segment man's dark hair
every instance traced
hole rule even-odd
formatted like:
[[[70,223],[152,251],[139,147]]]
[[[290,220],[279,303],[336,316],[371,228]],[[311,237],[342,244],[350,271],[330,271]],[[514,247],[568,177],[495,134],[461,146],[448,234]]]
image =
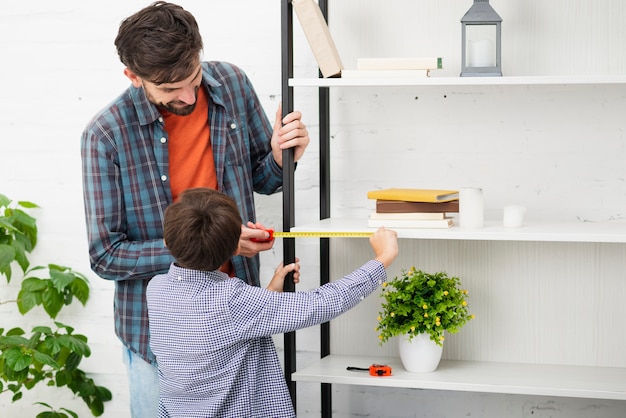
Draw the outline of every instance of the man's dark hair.
[[[206,188],[196,188],[186,190],[180,195],[180,199],[168,207],[165,212],[164,229],[164,240],[171,253],[175,258],[178,265],[185,268],[206,271],[216,270],[237,252],[242,222],[235,201],[228,196],[215,190]]]
[[[122,21],[115,42],[118,54],[122,63],[141,78],[156,84],[171,83],[178,82],[190,76],[197,68],[203,46],[199,28],[194,16],[180,6],[162,1],[158,1]]]

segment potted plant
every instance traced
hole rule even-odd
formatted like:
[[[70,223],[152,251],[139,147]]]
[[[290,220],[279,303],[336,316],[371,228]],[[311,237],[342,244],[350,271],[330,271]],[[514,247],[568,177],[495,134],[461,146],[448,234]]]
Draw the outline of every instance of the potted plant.
[[[14,202],[0,193],[0,279],[3,275],[9,284],[13,276],[13,267],[19,267],[24,274],[16,300],[0,300],[0,304],[12,303],[16,306],[19,314],[25,315],[35,307],[41,306],[51,320],[34,326],[30,333],[19,327],[7,329],[3,320],[0,320],[0,397],[10,395],[13,403],[22,399],[23,391],[31,389],[40,383],[49,386],[66,387],[83,400],[95,417],[104,414],[104,403],[113,399],[109,389],[99,385],[78,367],[82,359],[92,354],[86,336],[75,333],[73,327],[55,320],[63,307],[77,301],[84,305],[89,297],[89,286],[86,276],[69,268],[56,264],[31,267],[28,255],[36,247],[38,230],[35,219],[24,210],[38,208],[36,204],[26,201]],[[44,402],[35,402],[48,410],[38,414],[37,418],[50,417],[66,418],[78,416],[75,412],[63,407],[57,409]]]
[[[474,317],[469,311],[467,300],[468,291],[460,288],[460,279],[444,272],[428,273],[411,267],[408,271],[403,270],[401,275],[384,284],[381,296],[385,300],[379,313],[377,329],[381,345],[396,335],[400,337],[399,343],[400,355],[403,364],[408,371],[435,371],[441,357],[445,332],[453,334]],[[428,345],[432,351],[425,360],[407,358],[408,353],[412,348],[423,352]]]

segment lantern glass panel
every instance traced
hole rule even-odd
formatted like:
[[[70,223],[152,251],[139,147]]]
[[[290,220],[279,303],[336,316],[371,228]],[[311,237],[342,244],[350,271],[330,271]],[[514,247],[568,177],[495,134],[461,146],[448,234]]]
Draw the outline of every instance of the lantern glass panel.
[[[496,24],[472,24],[468,23],[466,26],[466,43],[465,47],[466,55],[466,59],[465,66],[470,68],[483,67],[496,67]]]

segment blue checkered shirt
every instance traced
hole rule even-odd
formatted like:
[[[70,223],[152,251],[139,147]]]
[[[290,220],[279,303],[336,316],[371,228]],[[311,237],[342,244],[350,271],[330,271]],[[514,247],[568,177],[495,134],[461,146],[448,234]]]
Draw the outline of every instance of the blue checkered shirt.
[[[89,122],[82,135],[81,146],[84,198],[90,260],[93,271],[104,279],[115,281],[114,312],[116,333],[125,345],[148,361],[156,362],[149,348],[148,321],[145,298],[145,291],[149,278],[166,271],[173,259],[163,243],[162,229],[164,210],[172,201],[169,179],[168,156],[168,136],[159,110],[147,100],[143,89],[131,86]],[[202,86],[209,92],[209,123],[219,190],[234,198],[244,221],[256,221],[253,193],[270,194],[280,190],[282,183],[282,171],[271,155],[272,127],[249,80],[241,69],[225,62],[204,62]],[[237,256],[232,260],[236,275],[255,285],[259,284],[259,256],[251,258]]]
[[[259,417],[275,418],[295,416],[289,393],[271,335],[289,332],[326,322],[349,310],[374,291],[387,277],[382,263],[372,260],[342,279],[328,284],[309,292],[275,292],[248,285],[236,278],[230,278],[222,272],[204,272],[181,268],[173,264],[167,274],[158,275],[149,283],[147,291],[152,350],[157,355],[160,384],[159,417],[203,417]]]

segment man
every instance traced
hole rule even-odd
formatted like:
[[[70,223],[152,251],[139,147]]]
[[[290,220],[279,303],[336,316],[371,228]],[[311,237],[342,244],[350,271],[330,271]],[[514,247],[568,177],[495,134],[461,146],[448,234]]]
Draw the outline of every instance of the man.
[[[221,267],[223,271],[244,279],[250,284],[259,285],[259,252],[270,249],[274,242],[255,242],[251,239],[267,239],[267,234],[256,220],[253,193],[271,194],[280,190],[282,185],[282,149],[292,148],[297,162],[310,141],[299,112],[293,112],[282,119],[280,106],[273,126],[263,111],[252,85],[241,69],[225,62],[201,62],[202,40],[194,17],[178,5],[159,1],[139,11],[122,22],[115,42],[124,70],[132,85],[92,119],[83,132],[81,143],[84,197],[90,259],[93,271],[103,278],[115,281],[114,311],[116,332],[126,348],[125,356],[131,394],[131,412],[133,417],[155,416],[158,403],[158,382],[154,354],[150,351],[145,291],[150,277],[166,271],[173,259],[163,243],[163,214],[185,189],[196,187],[209,187],[220,191],[235,199],[243,221],[239,254]]]

